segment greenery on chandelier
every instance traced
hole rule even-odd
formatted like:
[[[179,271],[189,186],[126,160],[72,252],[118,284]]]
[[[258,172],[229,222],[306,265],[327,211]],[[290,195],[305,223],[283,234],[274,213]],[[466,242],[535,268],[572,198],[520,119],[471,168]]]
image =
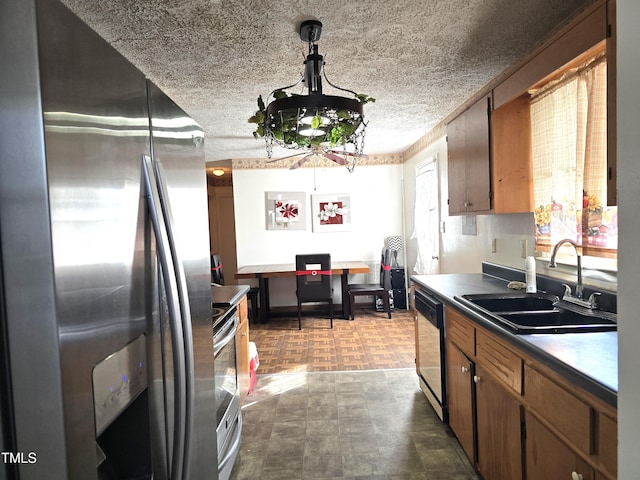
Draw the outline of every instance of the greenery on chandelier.
[[[274,118],[269,130],[275,141],[281,142],[287,146],[303,148],[317,146],[324,142],[329,142],[332,148],[349,143],[361,123],[361,117],[353,118],[347,110],[338,110],[332,113],[332,117],[329,123],[329,128],[325,135],[307,136],[299,134],[299,117],[300,113],[297,108],[281,112],[279,118]],[[264,137],[267,132],[265,128],[266,108],[261,95],[257,98],[258,109],[253,116],[249,118],[247,122],[258,124],[253,134],[256,139]],[[321,132],[320,128],[326,120],[327,112],[319,108],[311,119],[310,128]],[[355,97],[360,104],[373,103],[376,99],[364,94],[356,94]],[[274,100],[290,97],[284,90],[280,89],[273,93]],[[297,96],[296,93],[290,96]]]

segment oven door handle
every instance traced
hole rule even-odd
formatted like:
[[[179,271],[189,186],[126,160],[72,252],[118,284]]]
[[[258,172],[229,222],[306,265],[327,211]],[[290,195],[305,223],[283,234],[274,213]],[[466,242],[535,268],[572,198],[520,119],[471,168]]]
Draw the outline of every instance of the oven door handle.
[[[237,322],[237,316],[235,315],[233,316],[234,320],[232,322],[228,322],[223,329],[214,336],[214,357],[217,356],[224,346],[226,345],[236,336],[238,323]]]
[[[185,306],[185,292],[184,271],[178,259],[170,221],[167,199],[163,195],[163,191],[157,180],[157,173],[153,175],[153,160],[147,155],[142,155],[142,168],[145,192],[150,218],[155,235],[159,261],[162,272],[167,299],[173,356],[174,372],[174,406],[173,451],[170,476],[170,480],[180,480],[187,477],[189,450],[188,436],[191,430],[189,401],[192,401],[193,395],[189,395],[189,388],[193,389],[193,362],[192,339],[188,301]],[[185,322],[185,313],[189,315]],[[189,324],[185,330],[185,323]]]

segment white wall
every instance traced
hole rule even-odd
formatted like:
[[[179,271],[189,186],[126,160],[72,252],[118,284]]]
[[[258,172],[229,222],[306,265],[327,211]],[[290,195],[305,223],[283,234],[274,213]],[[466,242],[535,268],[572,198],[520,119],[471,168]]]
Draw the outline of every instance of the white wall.
[[[640,90],[637,83],[640,73],[640,59],[637,52],[640,41],[640,31],[637,24],[640,19],[640,3],[636,0],[617,0],[617,24],[618,28],[617,43],[617,126],[618,198],[620,234],[619,238],[618,297],[619,389],[618,402],[619,464],[618,479],[623,480],[640,478],[640,469],[638,465],[638,446],[640,442],[640,412],[638,408],[640,397],[640,322],[638,318],[638,290],[640,266],[640,256],[638,252],[638,239],[640,235],[640,222],[638,216],[640,209],[640,137],[638,133],[638,120],[640,116]]]
[[[415,205],[415,175],[416,167],[429,161],[437,154],[440,184],[441,220],[444,224],[444,232],[440,236],[440,273],[467,273],[480,272],[482,260],[518,268],[524,268],[524,260],[521,255],[521,241],[527,241],[527,253],[533,256],[533,214],[485,215],[475,216],[477,235],[462,235],[463,216],[448,216],[447,158],[446,137],[439,139],[404,163],[405,191],[405,199],[407,214],[407,232],[410,236],[413,229]],[[409,267],[413,268],[416,256],[415,240],[408,243],[407,262]],[[491,252],[491,241],[496,238],[496,253]]]
[[[258,264],[294,263],[296,253],[330,253],[335,260],[360,260],[378,264],[386,236],[402,235],[402,165],[358,166],[351,174],[343,167],[284,169],[234,169],[233,178],[238,266]],[[265,217],[265,192],[305,192],[308,210],[306,231],[294,231],[266,230]],[[351,228],[349,232],[317,233],[312,231],[311,214],[311,194],[349,193],[351,203]],[[295,305],[295,278],[280,278],[270,280],[271,306]],[[335,284],[336,301],[339,301],[339,284]],[[354,281],[368,280],[362,276]]]

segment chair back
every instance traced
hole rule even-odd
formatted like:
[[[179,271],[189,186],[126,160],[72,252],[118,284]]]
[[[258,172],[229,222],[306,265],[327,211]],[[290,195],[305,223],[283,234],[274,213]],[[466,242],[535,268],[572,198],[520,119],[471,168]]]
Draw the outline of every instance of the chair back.
[[[387,247],[382,249],[380,268],[380,285],[383,289],[387,290],[391,290],[391,250]]]
[[[221,258],[219,254],[212,254],[211,257],[211,282],[220,285],[224,285],[224,278]]]
[[[302,254],[296,256],[296,275],[297,289],[296,293],[299,300],[306,301],[326,300],[332,297],[332,286],[331,263],[330,254]]]

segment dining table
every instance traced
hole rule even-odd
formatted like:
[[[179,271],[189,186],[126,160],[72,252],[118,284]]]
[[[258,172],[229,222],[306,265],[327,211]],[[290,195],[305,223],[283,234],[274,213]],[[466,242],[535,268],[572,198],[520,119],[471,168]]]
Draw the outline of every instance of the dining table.
[[[269,288],[269,279],[280,277],[296,277],[296,268],[294,263],[288,263],[286,264],[275,264],[247,265],[239,267],[235,275],[236,279],[258,279],[260,309],[259,310],[259,318],[261,323],[268,320],[270,313]],[[348,319],[350,315],[350,305],[348,294],[349,275],[354,274],[366,274],[370,272],[370,267],[365,261],[332,261],[331,266],[332,275],[338,275],[341,277],[342,311],[343,318]]]

